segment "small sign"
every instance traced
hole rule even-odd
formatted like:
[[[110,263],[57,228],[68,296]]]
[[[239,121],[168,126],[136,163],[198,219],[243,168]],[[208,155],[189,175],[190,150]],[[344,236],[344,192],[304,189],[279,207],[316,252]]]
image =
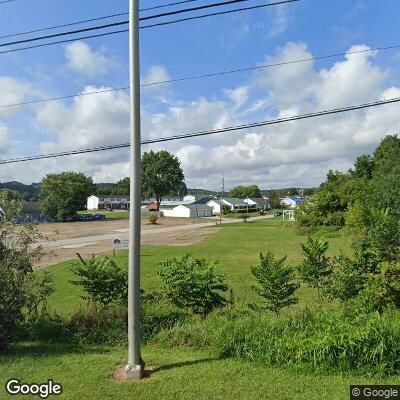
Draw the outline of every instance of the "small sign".
[[[123,239],[117,238],[113,240],[113,249],[115,250],[119,250],[128,249],[129,247],[129,239]]]

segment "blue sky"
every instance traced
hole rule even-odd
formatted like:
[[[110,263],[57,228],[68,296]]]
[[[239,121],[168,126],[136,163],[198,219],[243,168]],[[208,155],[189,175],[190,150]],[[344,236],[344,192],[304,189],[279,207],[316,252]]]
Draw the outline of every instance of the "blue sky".
[[[396,39],[400,30],[394,16],[400,13],[400,3],[393,0],[303,0],[295,3],[149,29],[141,30],[141,75],[144,82],[254,66],[261,64],[398,44]],[[398,96],[400,49],[330,59],[271,69],[182,82],[144,89],[142,93],[142,137],[165,136],[250,122],[280,116],[331,108]],[[394,105],[387,108],[251,131],[230,133],[209,138],[152,146],[156,150],[166,147],[181,159],[189,186],[216,188],[221,176],[225,176],[228,187],[244,183],[257,183],[264,188],[291,185],[316,185],[322,181],[328,168],[347,170],[356,154],[371,151],[385,134],[396,133],[400,127],[394,116],[400,110]],[[120,34],[76,43],[0,55],[0,105],[41,98],[128,85],[128,35]],[[124,142],[129,136],[129,100],[126,93],[120,92],[0,111],[0,156],[4,158]],[[127,11],[129,2],[118,0],[111,2],[86,0],[78,1],[19,0],[0,6],[0,35]],[[128,151],[119,150],[100,154],[67,158],[0,167],[0,180],[40,181],[46,173],[64,170],[81,170],[93,176],[96,181],[116,181],[127,173]],[[143,0],[140,8],[164,4],[155,0]],[[127,17],[113,18],[117,22]],[[196,4],[209,3],[199,0]]]

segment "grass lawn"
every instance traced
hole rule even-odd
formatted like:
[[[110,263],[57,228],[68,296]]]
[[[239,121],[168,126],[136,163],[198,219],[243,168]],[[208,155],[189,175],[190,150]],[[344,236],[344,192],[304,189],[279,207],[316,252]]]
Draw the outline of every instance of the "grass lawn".
[[[350,383],[397,383],[399,378],[382,379],[350,376],[309,374],[289,368],[272,367],[234,359],[218,359],[208,351],[197,351],[187,348],[165,348],[154,345],[143,346],[143,356],[147,364],[159,368],[151,377],[139,383],[114,382],[111,377],[116,367],[126,362],[126,349],[118,347],[77,348],[66,345],[32,344],[14,345],[9,356],[0,357],[0,381],[4,382],[11,377],[17,377],[26,382],[44,382],[51,378],[64,386],[63,398],[74,399],[224,399],[318,400],[331,399],[339,400],[348,398]],[[295,264],[302,259],[299,243],[306,240],[306,236],[299,235],[290,223],[284,223],[278,219],[224,225],[215,228],[217,232],[199,243],[186,247],[142,246],[142,288],[158,288],[160,281],[156,273],[160,261],[189,252],[194,256],[220,261],[217,271],[226,275],[239,304],[251,302],[255,298],[251,290],[253,282],[250,270],[251,265],[258,262],[259,252],[273,251],[277,256],[288,255],[288,262]],[[50,298],[50,309],[65,315],[73,312],[82,301],[79,296],[81,292],[68,281],[74,277],[70,270],[71,262],[66,262],[47,268],[53,273],[57,292]],[[347,238],[341,231],[325,230],[317,234],[330,242],[330,254],[348,253],[350,246]],[[313,291],[303,288],[300,292],[300,305],[295,307],[316,306],[316,296]],[[126,262],[127,252],[119,252],[116,257],[122,262]],[[3,383],[0,389],[0,399],[6,398]]]
[[[112,378],[112,374],[119,365],[123,364],[126,357],[126,349],[101,347],[97,348],[81,349],[65,346],[31,344],[12,347],[13,356],[0,357],[0,377],[4,384],[7,379],[18,377],[23,382],[46,382],[50,378],[63,386],[63,395],[59,397],[70,400],[137,399],[183,399],[187,400],[222,399],[318,400],[340,400],[348,398],[349,384],[376,383],[382,384],[384,381],[371,378],[359,378],[299,373],[290,369],[273,368],[233,359],[217,359],[212,353],[187,349],[167,349],[156,346],[145,346],[142,353],[147,365],[159,368],[151,377],[140,382],[115,382]],[[15,398],[5,393],[4,385],[0,387],[0,399]],[[386,379],[384,383],[396,383],[396,379]],[[33,398],[24,396],[27,400]]]
[[[142,287],[146,289],[156,289],[161,281],[157,273],[159,262],[174,257],[180,256],[188,252],[194,256],[220,261],[216,271],[226,275],[229,283],[233,289],[235,297],[239,304],[246,303],[255,300],[255,296],[252,292],[251,287],[254,283],[250,267],[259,261],[259,252],[273,251],[277,256],[282,257],[288,254],[288,262],[295,264],[301,261],[300,242],[306,240],[306,236],[299,235],[293,228],[292,222],[284,224],[281,219],[268,220],[234,224],[228,224],[216,227],[218,231],[201,242],[190,246],[178,247],[143,246],[141,255],[142,267],[141,273]],[[54,276],[57,292],[52,295],[49,303],[51,308],[58,313],[64,314],[72,312],[82,300],[79,298],[80,291],[68,281],[74,278],[70,270],[72,262],[65,262],[48,268]],[[318,235],[324,237],[330,242],[330,254],[337,254],[341,251],[349,252],[349,244],[345,237],[338,232],[327,231],[326,233]],[[300,289],[300,306],[311,306],[315,304],[316,297],[314,292],[306,289]],[[117,252],[117,258],[122,262],[127,262],[127,251]]]
[[[80,211],[79,214],[104,214],[106,217],[106,219],[129,219],[129,212],[127,211],[111,211],[113,212],[102,210],[97,211],[93,211],[83,210],[85,211]]]

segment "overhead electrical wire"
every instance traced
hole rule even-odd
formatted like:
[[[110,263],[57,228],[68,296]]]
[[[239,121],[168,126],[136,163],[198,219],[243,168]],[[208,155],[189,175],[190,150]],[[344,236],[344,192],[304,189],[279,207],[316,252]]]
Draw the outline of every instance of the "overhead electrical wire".
[[[14,45],[54,38],[64,36],[75,35],[81,33],[104,29],[129,24],[129,20],[125,20],[107,24],[83,28],[71,31],[56,33],[48,35],[8,42],[0,44],[0,47],[8,47]],[[180,22],[198,19],[213,16],[245,11],[265,7],[301,1],[299,0],[281,0],[276,2],[230,10],[194,16],[142,26],[138,29],[144,29],[159,26],[163,26]],[[191,11],[232,4],[240,2],[251,1],[249,0],[230,0],[220,3],[214,3],[197,7],[193,7],[188,9],[183,9],[139,18],[140,21],[163,17]],[[0,52],[2,54],[30,49],[69,42],[70,40],[56,41],[33,46],[29,46],[15,49],[11,49]],[[129,28],[123,30],[107,32],[101,34],[75,38],[72,40],[75,41],[109,35],[119,33],[128,32]]]
[[[313,61],[344,56],[370,52],[389,50],[400,48],[400,45],[391,45],[393,46],[378,47],[367,49],[357,50],[318,56],[276,63],[260,65],[253,67],[247,67],[203,74],[183,77],[172,79],[141,84],[141,87],[153,86],[172,83],[218,76],[251,71],[300,63]],[[123,87],[112,88],[106,89],[74,94],[60,96],[40,99],[17,103],[0,105],[0,109],[5,108],[21,106],[53,101],[61,100],[85,96],[118,91],[128,90],[130,86],[125,86]]]
[[[96,26],[91,27],[87,27],[75,30],[64,32],[55,33],[43,36],[36,37],[18,40],[4,43],[0,43],[0,47],[6,47],[19,44],[27,43],[59,37],[73,35],[92,31],[97,30],[106,29],[110,28],[129,24],[129,20],[124,20]],[[172,11],[167,12],[148,16],[139,18],[139,21],[146,20],[154,19],[177,14],[182,13],[195,11],[208,8],[216,7],[243,2],[252,1],[250,0],[229,0],[219,3],[214,3],[206,5],[184,9]],[[291,0],[294,1],[300,1],[298,0]]]
[[[158,143],[212,135],[222,133],[266,126],[273,125],[329,115],[331,115],[358,110],[381,106],[400,102],[400,97],[390,99],[333,109],[320,111],[299,115],[257,122],[224,128],[205,131],[201,131],[184,134],[146,140],[141,142],[142,145]],[[0,165],[45,159],[56,158],[65,156],[90,153],[129,147],[130,143],[124,143],[120,144],[95,147],[91,148],[54,153],[30,156],[4,160],[0,160]]]

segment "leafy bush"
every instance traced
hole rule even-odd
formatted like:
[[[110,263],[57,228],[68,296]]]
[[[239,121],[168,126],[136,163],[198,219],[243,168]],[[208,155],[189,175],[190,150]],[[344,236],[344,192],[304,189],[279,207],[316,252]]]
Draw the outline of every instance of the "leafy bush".
[[[149,216],[149,223],[153,225],[157,224],[158,216],[157,214],[153,212]]]
[[[253,286],[253,290],[260,296],[264,298],[264,302],[263,307],[274,312],[279,315],[281,308],[294,304],[297,304],[298,301],[295,294],[300,285],[294,282],[294,270],[289,266],[284,265],[286,261],[286,257],[278,260],[274,258],[273,254],[269,252],[264,256],[261,252],[260,257],[260,264],[252,267],[251,270],[259,285],[257,286]]]
[[[329,247],[328,242],[324,242],[318,239],[313,239],[309,236],[306,244],[301,244],[302,251],[305,258],[303,262],[299,265],[298,269],[301,279],[310,287],[317,289],[320,304],[322,305],[321,289],[325,287],[328,279],[332,272],[332,265],[331,260],[327,257],[326,253]]]
[[[113,302],[123,304],[127,304],[128,294],[128,270],[127,265],[120,266],[113,260],[106,256],[99,259],[91,259],[85,262],[79,254],[80,264],[72,268],[73,273],[81,280],[70,281],[73,284],[82,287],[87,295],[82,297],[103,306],[103,307],[108,305]]]
[[[0,299],[0,352],[5,350],[7,341],[15,330],[16,326],[23,321],[23,315],[22,310],[25,304],[25,294],[23,288],[23,275],[15,272],[0,263],[0,286],[1,290]]]
[[[176,306],[184,310],[190,310],[192,313],[201,315],[204,317],[214,309],[224,307],[229,301],[221,294],[229,290],[224,276],[215,274],[214,269],[217,264],[216,261],[209,262],[204,259],[193,259],[188,253],[179,259],[175,258],[161,263],[162,269],[157,273],[164,279],[164,285],[163,289],[167,298]]]
[[[278,319],[271,314],[235,313],[222,314],[213,313],[203,321],[190,321],[177,325],[169,332],[160,332],[158,340],[170,346],[191,346],[197,348],[210,348],[222,357],[239,357],[250,361],[273,365],[287,365],[296,366],[301,369],[325,372],[332,371],[388,375],[400,373],[400,313],[389,312],[382,314],[373,313],[348,320],[337,311],[312,312],[306,309],[297,315]]]
[[[239,218],[243,220],[243,222],[244,222],[246,223],[249,217],[249,214],[239,214],[238,217]]]
[[[91,302],[86,307],[78,309],[64,324],[70,342],[82,344],[126,344],[127,340],[127,311],[126,307],[115,304],[106,308],[100,308]],[[183,322],[187,316],[183,311],[172,307],[163,307],[151,305],[142,305],[141,310],[141,340],[146,343],[150,341],[162,330],[168,330],[175,326],[179,321]]]
[[[231,209],[229,205],[225,204],[221,206],[221,213],[222,215],[226,215],[230,213],[231,211]]]

